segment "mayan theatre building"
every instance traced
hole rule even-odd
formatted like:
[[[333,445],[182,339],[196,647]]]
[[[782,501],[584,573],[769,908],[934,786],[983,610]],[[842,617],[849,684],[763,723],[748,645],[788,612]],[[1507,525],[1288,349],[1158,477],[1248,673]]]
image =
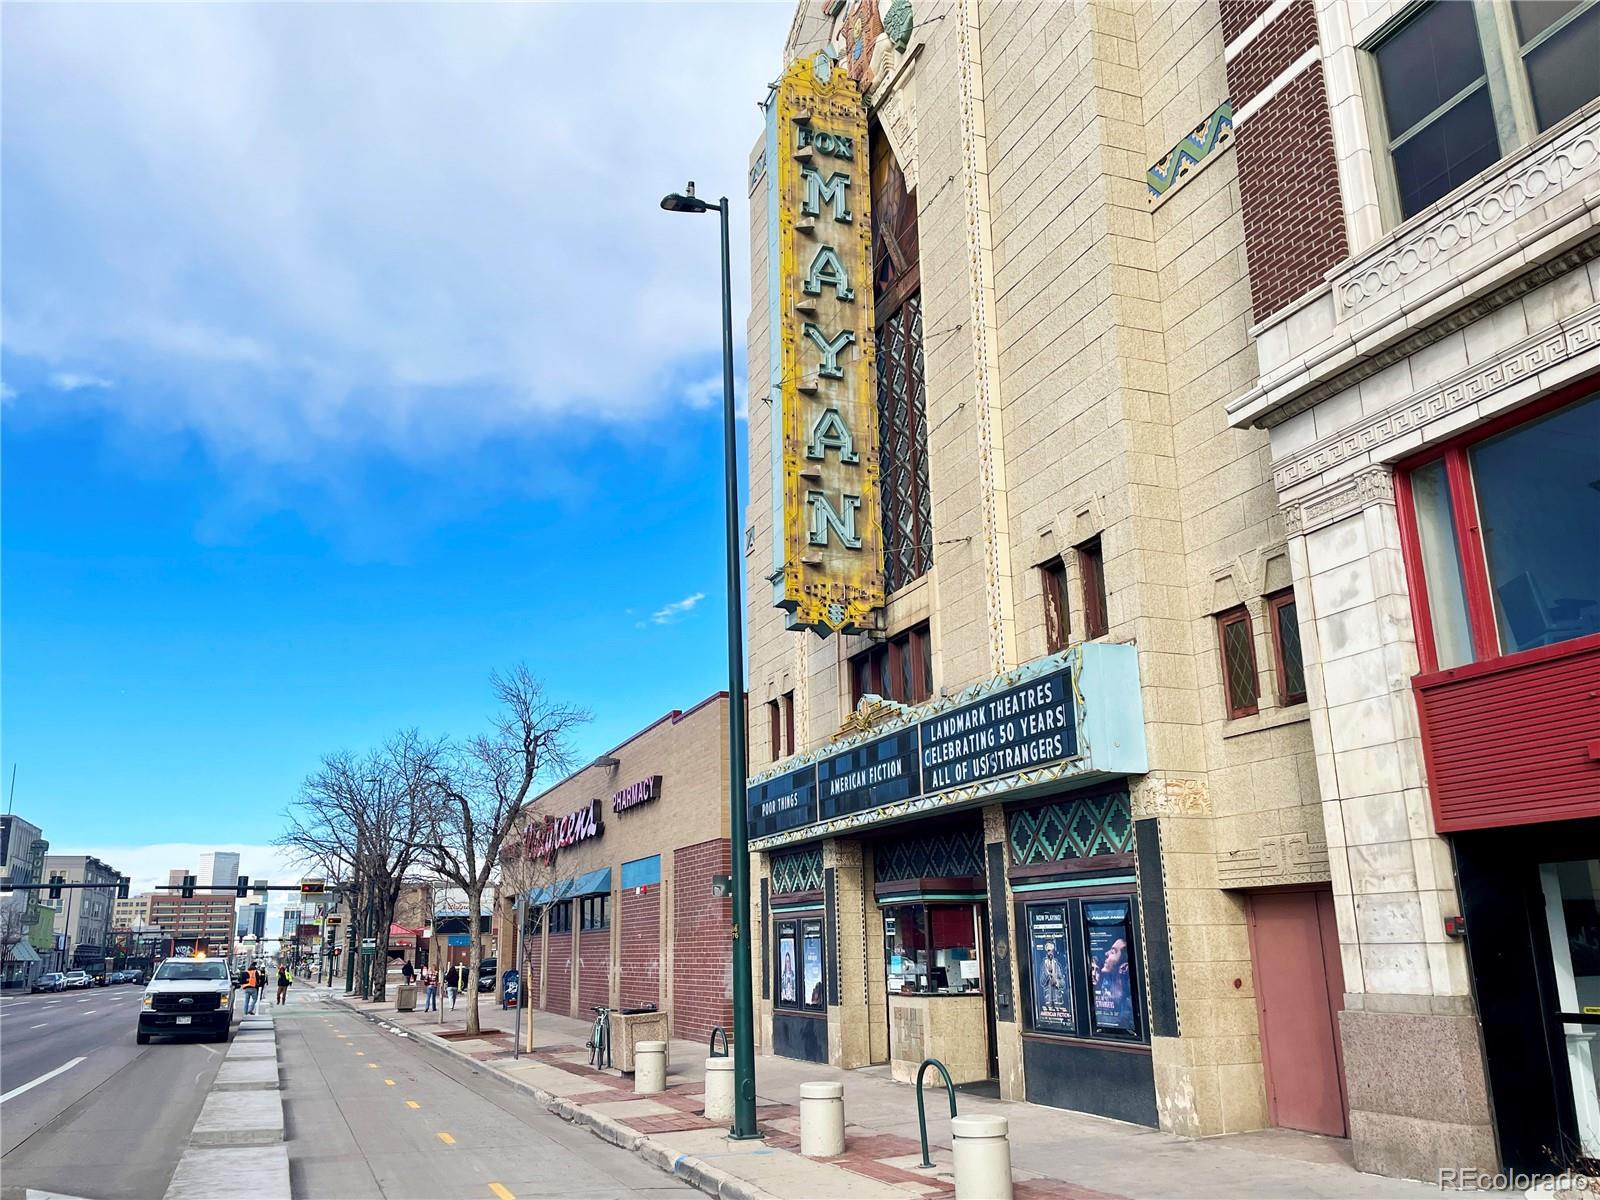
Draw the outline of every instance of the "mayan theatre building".
[[[1227,400],[1233,428],[1266,430],[1297,598],[1346,996],[1342,1027],[1357,1162],[1370,1169],[1430,1178],[1439,1167],[1495,1166],[1542,1171],[1600,1157],[1600,522],[1600,5],[1592,3],[1319,3],[1224,6],[1222,13],[1260,379]]]
[[[934,1056],[965,1086],[1197,1136],[1276,1125],[1344,1137],[1351,1129],[1338,1028],[1347,989],[1300,636],[1303,623],[1265,430],[1229,422],[1226,405],[1259,380],[1224,21],[1214,3],[1036,5],[855,0],[799,6],[748,171],[753,303],[749,323],[750,467],[747,556],[752,772],[749,796],[760,1042],[773,1053],[847,1068],[886,1065],[902,1080]]]

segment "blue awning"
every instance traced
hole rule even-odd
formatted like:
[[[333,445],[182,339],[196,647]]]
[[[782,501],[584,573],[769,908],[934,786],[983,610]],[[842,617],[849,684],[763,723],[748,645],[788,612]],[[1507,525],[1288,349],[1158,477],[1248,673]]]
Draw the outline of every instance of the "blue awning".
[[[607,867],[589,872],[575,878],[561,881],[549,887],[530,890],[528,894],[529,904],[538,905],[569,898],[611,892],[611,869]]]

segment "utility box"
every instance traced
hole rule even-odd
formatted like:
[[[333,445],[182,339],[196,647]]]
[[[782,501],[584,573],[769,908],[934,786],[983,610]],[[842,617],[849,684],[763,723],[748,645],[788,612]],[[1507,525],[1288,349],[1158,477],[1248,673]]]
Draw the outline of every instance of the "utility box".
[[[610,1017],[611,1052],[613,1065],[623,1072],[633,1072],[636,1046],[641,1042],[657,1042],[668,1043],[670,1039],[668,1014],[663,1010],[635,1010],[614,1011]]]
[[[416,1006],[417,990],[415,985],[400,984],[396,989],[396,1010],[402,1012],[414,1011]]]

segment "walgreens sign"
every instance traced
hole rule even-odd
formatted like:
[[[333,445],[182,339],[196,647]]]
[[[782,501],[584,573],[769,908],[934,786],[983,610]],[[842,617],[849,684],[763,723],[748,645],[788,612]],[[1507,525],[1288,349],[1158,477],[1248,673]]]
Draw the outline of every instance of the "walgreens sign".
[[[615,792],[612,799],[613,811],[619,813],[644,803],[653,801],[659,798],[661,787],[661,776],[656,775],[630,785]]]
[[[601,800],[594,799],[584,808],[557,819],[552,819],[542,824],[530,824],[525,832],[523,842],[525,852],[534,857],[551,857],[560,849],[602,835]]]

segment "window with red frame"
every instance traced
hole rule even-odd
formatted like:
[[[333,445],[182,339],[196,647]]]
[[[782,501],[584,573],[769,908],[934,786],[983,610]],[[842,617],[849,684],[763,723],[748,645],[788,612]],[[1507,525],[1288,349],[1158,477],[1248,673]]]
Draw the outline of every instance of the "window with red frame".
[[[1410,466],[1400,476],[1400,515],[1423,670],[1444,669],[1600,634],[1600,391],[1509,425],[1499,422],[1449,445]]]
[[[769,743],[771,750],[771,759],[775,761],[783,757],[783,747],[782,724],[780,705],[778,700],[767,701],[767,708],[769,727]]]
[[[895,636],[849,659],[852,690],[852,706],[858,704],[864,695],[872,694],[906,704],[919,703],[931,697],[931,643],[927,625],[923,624]]]
[[[1217,620],[1225,703],[1228,717],[1232,719],[1257,713],[1259,705],[1258,675],[1251,622],[1247,610],[1241,606],[1218,615]]]
[[[793,689],[781,696],[783,719],[783,730],[785,754],[794,754],[796,750],[795,729],[795,699]]]
[[[1279,702],[1285,706],[1303,702],[1306,698],[1305,674],[1295,598],[1292,589],[1287,589],[1267,597],[1267,612],[1273,647]]]
[[[1059,556],[1039,566],[1044,604],[1046,647],[1048,653],[1056,653],[1067,648],[1070,630],[1065,563]]]
[[[1092,639],[1107,635],[1109,629],[1107,595],[1104,572],[1103,553],[1101,539],[1097,537],[1077,548],[1079,570],[1084,596],[1085,626],[1085,638]]]

